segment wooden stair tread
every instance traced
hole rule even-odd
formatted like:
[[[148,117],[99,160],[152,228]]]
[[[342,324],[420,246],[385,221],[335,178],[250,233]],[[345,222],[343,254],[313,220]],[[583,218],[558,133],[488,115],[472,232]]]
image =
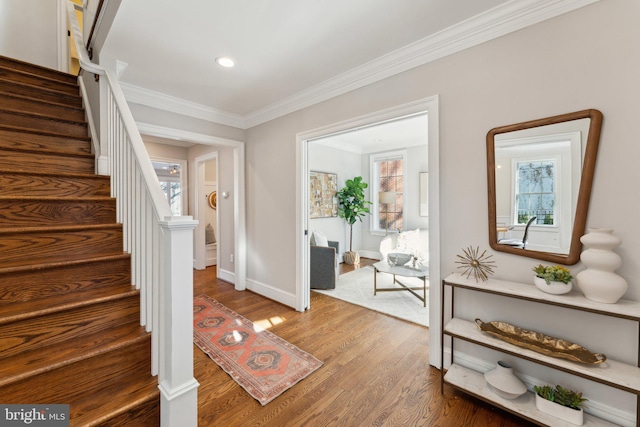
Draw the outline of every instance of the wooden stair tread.
[[[85,173],[61,172],[60,173],[42,172],[35,171],[33,172],[25,171],[17,169],[5,168],[0,168],[0,172],[4,175],[8,174],[15,175],[36,176],[40,177],[63,178],[71,178],[69,179],[78,178],[87,179],[106,182],[110,182],[110,177],[106,175],[89,174]]]
[[[49,88],[42,88],[36,85],[30,84],[25,82],[11,81],[0,79],[0,90],[5,93],[23,95],[28,94],[50,102],[60,103],[78,108],[83,108],[83,102],[80,93],[69,93],[57,91]]]
[[[69,124],[76,125],[87,125],[86,120],[77,120],[64,118],[57,116],[49,114],[39,112],[35,111],[26,111],[21,109],[11,108],[0,108],[0,112],[4,112],[12,114],[19,116],[30,117],[42,119]]]
[[[46,67],[5,56],[0,55],[0,66],[11,69],[24,71],[36,75],[40,74],[52,78],[57,79],[71,83],[75,83],[78,77],[70,73],[69,73]]]
[[[43,371],[37,375],[26,377],[0,388],[0,399],[5,403],[20,403],[26,401],[32,403],[45,403],[58,401],[70,404],[72,408],[80,405],[84,401],[88,399],[88,403],[96,407],[106,405],[105,401],[96,400],[95,396],[101,393],[103,389],[107,388],[111,389],[111,394],[115,396],[121,393],[132,394],[141,389],[146,389],[148,384],[155,381],[151,374],[151,335],[147,334],[142,337],[125,341],[120,345],[109,348],[106,353],[81,358],[69,364],[61,364],[55,369]],[[34,395],[34,389],[42,389]]]
[[[40,144],[44,150],[52,140],[57,143],[63,143],[68,144],[74,141],[85,149],[82,154],[92,156],[89,145],[90,141],[90,136],[85,136],[81,137],[62,135],[44,131],[31,129],[19,126],[15,126],[7,123],[0,123],[0,143],[5,148],[10,148],[4,142],[7,140],[22,142],[34,141]],[[68,152],[60,152],[66,154]],[[71,152],[67,154],[73,155]]]
[[[0,86],[0,97],[4,97],[13,99],[17,100],[21,100],[28,101],[36,103],[43,104],[54,107],[58,107],[62,109],[67,109],[73,111],[80,112],[84,113],[84,109],[80,106],[74,105],[59,101],[45,100],[31,96],[23,94],[12,93],[4,90]]]
[[[0,195],[0,201],[25,201],[44,202],[59,201],[80,202],[78,201],[92,202],[90,201],[97,202],[107,201],[109,202],[115,200],[115,199],[109,196],[79,196],[75,197],[71,196],[40,196],[18,195],[7,195],[9,196]]]
[[[85,174],[67,174],[37,173],[24,171],[16,172],[0,168],[0,187],[3,187],[5,197],[29,195],[33,197],[110,197],[111,193],[110,188],[110,181],[109,177]]]
[[[0,236],[10,234],[29,233],[52,232],[69,232],[87,230],[114,229],[122,228],[122,224],[112,223],[107,224],[79,225],[50,226],[38,227],[19,227],[0,229]]]
[[[126,383],[125,385],[117,384],[102,388],[96,388],[93,392],[88,393],[79,400],[70,403],[70,416],[72,425],[81,425],[87,427],[103,425],[113,418],[132,410],[141,405],[152,400],[156,400],[159,409],[160,390],[158,388],[158,383],[157,378],[150,375],[148,380],[144,383]],[[103,403],[98,408],[96,402]]]
[[[0,303],[0,325],[58,312],[89,305],[98,304],[107,300],[126,297],[132,295],[140,293],[130,285],[118,285],[93,288],[82,291],[77,291],[34,300],[6,303]]]
[[[3,251],[0,251],[0,263],[6,267],[14,267],[34,263],[47,263],[51,262],[77,260],[88,257],[118,254],[123,252],[123,229],[121,224],[113,223],[97,224],[53,226],[24,227],[0,229],[0,236],[3,246]]]
[[[126,411],[122,410],[118,413],[114,413],[108,419],[102,418],[93,422],[88,422],[82,425],[88,426],[111,427],[130,427],[153,426],[161,426],[159,390],[147,398],[139,399],[136,403],[135,407],[126,406]]]
[[[84,259],[83,253],[76,255],[67,255],[61,256],[56,259],[56,262],[63,263],[68,263],[80,261]],[[24,267],[28,267],[30,264],[26,262],[18,261],[3,261],[3,270],[15,269]],[[54,262],[50,259],[38,259],[37,262],[41,264]],[[105,255],[119,255],[125,252],[113,252],[102,254]]]
[[[41,88],[58,91],[63,93],[76,94],[79,92],[79,87],[77,81],[66,81],[56,76],[50,76],[44,75],[34,72],[31,70],[23,70],[10,67],[0,64],[0,79],[10,82],[19,82],[37,85]]]
[[[102,354],[126,344],[132,340],[146,339],[148,334],[142,326],[135,324],[126,324],[91,335],[81,337],[34,350],[27,351],[0,359],[0,387],[64,366],[91,357]]]
[[[0,267],[0,274],[8,274],[36,270],[42,270],[50,268],[56,268],[75,265],[78,265],[96,262],[111,260],[126,258],[130,258],[129,254],[124,252],[120,253],[96,257],[67,260],[61,260],[54,262],[41,263],[16,266],[12,267],[4,266]]]
[[[64,138],[70,140],[90,141],[90,137],[87,135],[77,135],[64,133],[60,131],[50,130],[45,130],[32,127],[24,126],[15,126],[10,124],[4,123],[0,123],[0,127],[5,130],[16,132],[26,133],[37,134],[49,137],[58,138]],[[89,156],[94,157],[90,153],[89,151]]]

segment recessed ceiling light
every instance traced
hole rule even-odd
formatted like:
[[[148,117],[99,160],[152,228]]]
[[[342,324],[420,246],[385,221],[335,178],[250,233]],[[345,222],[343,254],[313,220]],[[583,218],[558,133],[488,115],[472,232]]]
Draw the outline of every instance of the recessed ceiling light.
[[[235,66],[236,64],[234,60],[228,57],[220,57],[216,58],[216,63],[221,66],[225,68],[231,68]]]

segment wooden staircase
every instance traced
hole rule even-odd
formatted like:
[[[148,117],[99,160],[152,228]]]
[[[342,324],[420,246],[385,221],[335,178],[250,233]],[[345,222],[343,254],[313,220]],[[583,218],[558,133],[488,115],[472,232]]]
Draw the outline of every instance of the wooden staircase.
[[[109,178],[95,175],[86,121],[76,77],[0,56],[0,226],[0,403],[41,404],[70,404],[71,426],[159,426],[159,392],[156,378],[151,375],[150,335],[140,325],[139,292],[131,284],[130,256],[123,252],[122,226],[116,223],[116,201],[110,197]]]

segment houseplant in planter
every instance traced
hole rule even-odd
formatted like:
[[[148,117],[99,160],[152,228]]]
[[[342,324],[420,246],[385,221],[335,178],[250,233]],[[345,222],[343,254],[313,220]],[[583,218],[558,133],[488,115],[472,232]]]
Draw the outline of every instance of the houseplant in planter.
[[[362,182],[362,177],[359,176],[352,179],[347,180],[344,187],[336,193],[339,203],[338,212],[338,216],[345,219],[349,225],[350,229],[349,251],[344,253],[344,261],[348,264],[359,264],[359,255],[352,250],[353,224],[357,221],[361,221],[364,216],[370,213],[368,206],[372,202],[365,200],[364,190],[368,187],[368,183]]]
[[[533,388],[536,395],[536,408],[541,411],[573,424],[582,425],[584,416],[583,408],[584,403],[587,399],[583,398],[582,394],[562,387],[558,385],[554,387],[547,385],[542,386],[534,386]]]
[[[532,269],[535,273],[534,282],[537,288],[544,292],[552,294],[561,294],[568,293],[572,288],[571,280],[573,278],[570,271],[566,268],[561,266],[544,266],[540,264]]]

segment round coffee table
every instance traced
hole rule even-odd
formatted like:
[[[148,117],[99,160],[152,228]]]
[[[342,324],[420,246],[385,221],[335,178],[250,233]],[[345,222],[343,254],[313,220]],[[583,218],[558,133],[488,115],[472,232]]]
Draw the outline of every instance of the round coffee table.
[[[374,264],[374,296],[379,292],[404,291],[409,292],[422,301],[424,306],[426,307],[427,289],[427,279],[429,276],[429,268],[423,266],[416,268],[408,266],[391,266],[385,261],[381,261]],[[394,283],[399,285],[402,287],[388,288],[377,288],[377,273],[379,272],[387,273],[393,275]],[[404,284],[397,280],[396,276],[407,277],[412,277],[422,279],[423,283],[423,287],[411,287]],[[417,290],[423,290],[423,295],[422,296],[415,292]]]

